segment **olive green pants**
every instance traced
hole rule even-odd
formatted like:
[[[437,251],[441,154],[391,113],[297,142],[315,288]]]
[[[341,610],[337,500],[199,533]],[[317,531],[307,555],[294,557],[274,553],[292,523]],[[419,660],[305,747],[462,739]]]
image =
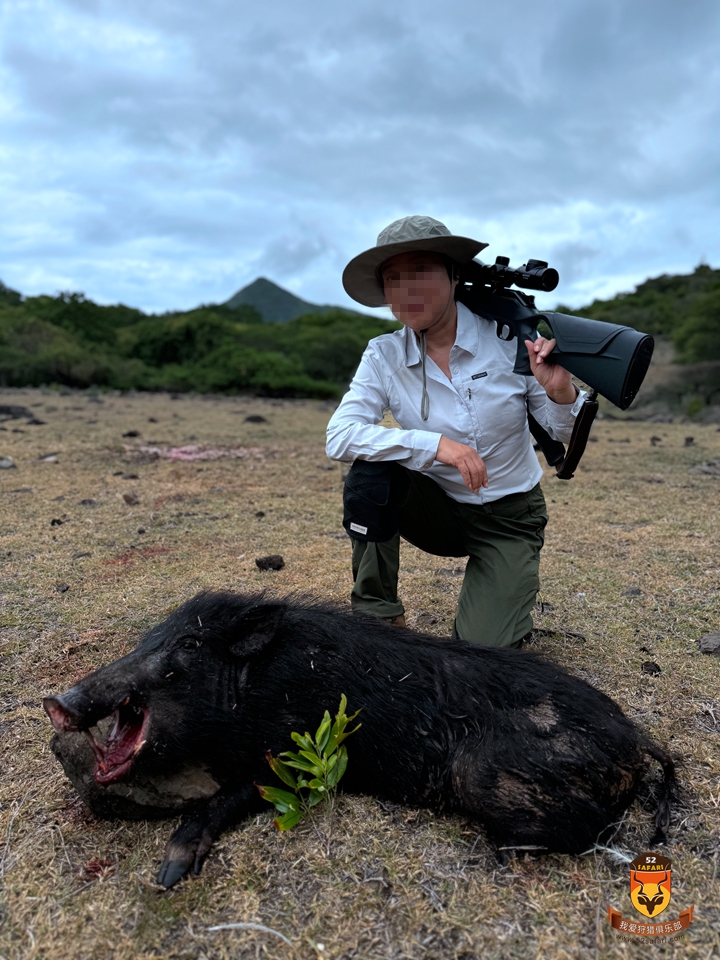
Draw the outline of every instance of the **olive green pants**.
[[[519,646],[522,639],[532,628],[531,613],[539,586],[539,562],[547,516],[544,497],[539,484],[527,493],[513,494],[486,505],[465,504],[453,500],[430,478],[416,471],[410,471],[410,491],[406,502],[400,509],[400,531],[392,539],[380,543],[352,541],[352,561],[354,584],[350,600],[355,611],[390,619],[405,612],[397,594],[401,536],[424,552],[445,557],[468,557],[453,628],[453,636],[490,646],[507,647]]]

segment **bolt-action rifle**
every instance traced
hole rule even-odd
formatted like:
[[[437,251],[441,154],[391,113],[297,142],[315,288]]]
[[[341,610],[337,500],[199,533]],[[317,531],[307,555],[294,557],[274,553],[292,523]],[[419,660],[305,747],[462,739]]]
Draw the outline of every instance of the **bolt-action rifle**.
[[[531,433],[560,479],[571,479],[586,447],[590,429],[598,410],[597,395],[601,395],[624,411],[635,398],[649,367],[654,347],[653,337],[628,327],[555,312],[540,312],[535,306],[534,296],[509,287],[552,292],[559,282],[559,273],[543,261],[531,260],[517,268],[511,267],[507,257],[497,257],[495,264],[485,264],[476,259],[461,267],[456,299],[473,312],[496,322],[498,337],[507,341],[518,339],[514,373],[532,376],[525,340],[535,340],[538,336],[538,324],[545,322],[556,342],[551,358],[592,389],[578,414],[567,452],[563,444],[553,439],[528,411],[528,419]]]

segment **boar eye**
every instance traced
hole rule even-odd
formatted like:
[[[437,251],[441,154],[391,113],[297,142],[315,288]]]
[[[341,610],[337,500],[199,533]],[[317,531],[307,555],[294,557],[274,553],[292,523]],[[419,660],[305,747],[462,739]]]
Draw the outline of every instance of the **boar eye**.
[[[181,639],[178,643],[176,649],[179,650],[191,652],[195,652],[200,646],[200,641],[196,638],[192,636],[188,636]]]

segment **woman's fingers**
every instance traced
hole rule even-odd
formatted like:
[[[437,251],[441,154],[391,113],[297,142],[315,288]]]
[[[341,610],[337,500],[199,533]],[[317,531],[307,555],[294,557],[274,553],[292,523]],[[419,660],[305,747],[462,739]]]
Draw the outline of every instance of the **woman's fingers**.
[[[477,493],[481,487],[487,487],[487,473],[484,463],[477,453],[470,448],[466,448],[468,452],[464,460],[459,468],[463,477],[465,484],[473,493]]]
[[[477,493],[480,487],[488,487],[487,472],[484,462],[473,448],[442,436],[439,442],[436,458],[440,462],[456,467],[461,474],[464,483],[472,492]]]
[[[532,368],[543,363],[556,345],[556,338],[548,340],[541,336],[534,341],[525,340],[529,355]]]

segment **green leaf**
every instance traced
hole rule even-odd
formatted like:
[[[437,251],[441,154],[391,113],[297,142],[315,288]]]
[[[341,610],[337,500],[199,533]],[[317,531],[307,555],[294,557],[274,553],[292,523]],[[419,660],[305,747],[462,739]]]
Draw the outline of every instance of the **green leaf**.
[[[318,772],[318,768],[304,760],[295,760],[291,761],[287,761],[287,765],[299,770],[316,775]]]
[[[316,733],[315,740],[318,752],[323,751],[326,745],[330,735],[330,731],[332,722],[328,711],[326,710],[322,721]]]
[[[293,810],[286,813],[282,816],[275,819],[274,824],[279,831],[286,831],[293,828],[302,818],[305,813],[301,810]]]
[[[349,731],[345,732],[341,732],[336,739],[338,745],[359,729],[363,725],[359,723],[356,727]],[[353,715],[353,717],[357,715],[357,713]],[[352,717],[348,719],[353,719]]]
[[[295,777],[285,763],[278,758],[274,758],[268,750],[266,757],[269,764],[274,773],[286,784],[296,789],[296,782]]]
[[[341,769],[339,764],[337,764],[328,773],[326,780],[328,789],[334,789],[339,781],[341,774]]]
[[[313,742],[308,732],[303,735],[294,732],[290,734],[293,741],[297,743],[305,749],[312,750],[314,746]]]
[[[263,798],[267,800],[274,805],[281,812],[285,812],[299,809],[300,801],[296,794],[292,794],[279,788],[272,787],[255,784]]]
[[[312,791],[308,797],[306,802],[308,807],[312,807],[316,805],[321,801],[326,798],[327,794],[316,791]]]
[[[324,780],[318,779],[314,779],[309,782],[308,786],[312,790],[318,790],[321,792],[326,792]]]
[[[343,746],[339,749],[338,756],[338,761],[336,769],[337,773],[337,780],[339,781],[344,774],[348,763],[347,747]]]
[[[347,703],[344,693],[341,697],[340,704],[327,746],[326,753],[332,753],[339,744],[358,729],[362,725],[360,724],[350,731],[345,732],[346,727],[360,712],[360,710],[356,711],[350,718],[345,715]]]

